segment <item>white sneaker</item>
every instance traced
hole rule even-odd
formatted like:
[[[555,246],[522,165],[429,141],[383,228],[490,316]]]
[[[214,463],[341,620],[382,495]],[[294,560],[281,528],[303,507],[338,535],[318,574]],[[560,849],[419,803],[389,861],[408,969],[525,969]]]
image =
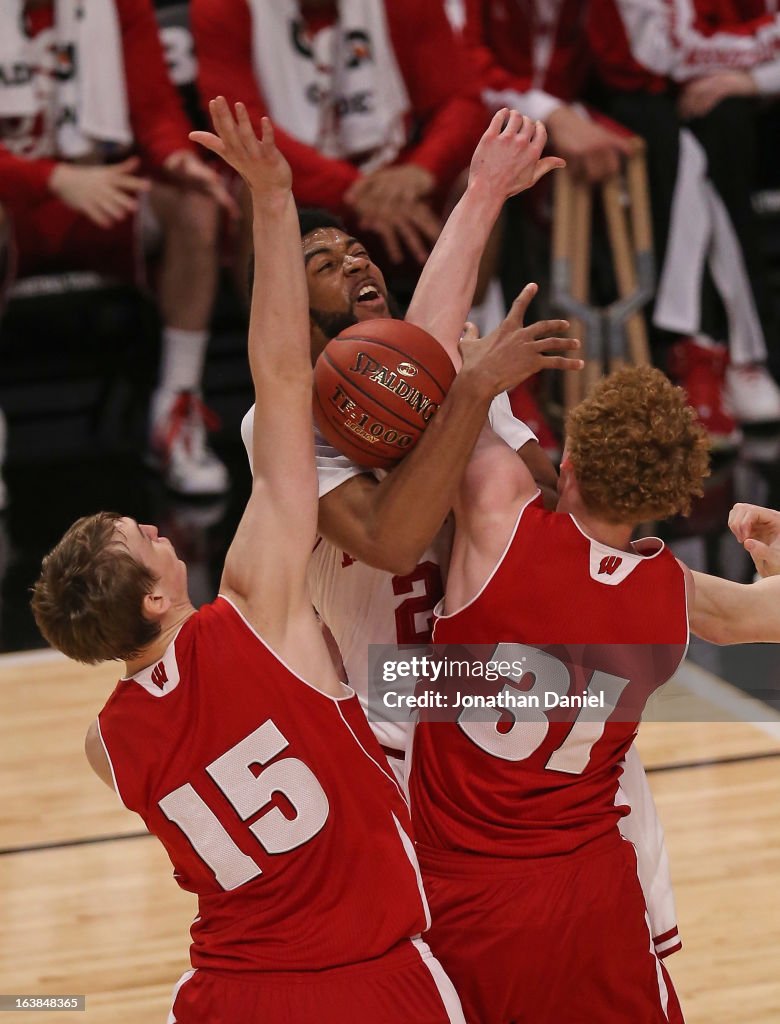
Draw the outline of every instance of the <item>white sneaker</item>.
[[[744,424],[756,424],[780,421],[780,389],[763,363],[744,366],[729,366],[726,371],[726,392],[736,420]]]
[[[219,424],[215,415],[203,403],[198,394],[188,391],[173,393],[158,390],[152,398],[151,443],[149,462],[162,473],[166,484],[173,492],[188,496],[222,494],[228,491],[230,483],[227,469],[206,444],[206,429],[216,429]]]

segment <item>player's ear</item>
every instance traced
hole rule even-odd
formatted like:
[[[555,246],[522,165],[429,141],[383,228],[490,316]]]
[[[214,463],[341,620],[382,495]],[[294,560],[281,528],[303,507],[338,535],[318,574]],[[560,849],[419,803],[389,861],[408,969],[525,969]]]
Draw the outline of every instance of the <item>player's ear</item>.
[[[142,606],[142,613],[144,617],[152,621],[160,621],[171,606],[171,602],[170,598],[159,590],[156,589],[151,592],[144,595]]]

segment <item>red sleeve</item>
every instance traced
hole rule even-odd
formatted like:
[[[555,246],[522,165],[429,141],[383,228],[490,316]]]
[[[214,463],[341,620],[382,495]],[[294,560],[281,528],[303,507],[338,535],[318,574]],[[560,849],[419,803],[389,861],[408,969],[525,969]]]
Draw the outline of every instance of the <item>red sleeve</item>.
[[[489,89],[498,91],[515,90],[521,93],[529,91],[533,85],[531,76],[518,75],[509,71],[498,62],[493,52],[485,42],[484,33],[484,14],[485,0],[466,0],[465,6],[466,18],[463,33],[463,39],[471,65],[477,75],[481,89]]]
[[[254,75],[252,53],[252,27],[250,10],[245,0],[191,0],[191,22],[199,64],[199,92],[205,106],[211,98],[221,94],[232,104],[239,99],[246,104],[253,122],[258,129],[261,116],[268,112]],[[317,205],[339,209],[344,191],[360,176],[359,170],[346,161],[327,158],[312,147],[300,142],[275,126],[276,142],[292,168],[295,196],[298,203],[305,206]]]
[[[447,189],[463,168],[468,165],[475,146],[488,122],[487,112],[480,99],[478,82],[470,66],[463,47],[453,34],[441,3],[422,3],[418,0],[392,0],[386,7],[391,36],[399,66],[409,94],[414,115],[421,138],[405,155],[405,159],[426,168],[435,176],[441,189]]]
[[[184,148],[192,148],[188,136],[191,126],[181,106],[178,94],[168,75],[151,0],[116,0],[120,19],[131,125],[134,137],[139,148],[153,165],[161,166],[170,154]]]
[[[0,144],[0,204],[12,205],[36,203],[51,196],[48,187],[49,179],[56,165],[56,161],[47,159],[29,159],[17,156]]]

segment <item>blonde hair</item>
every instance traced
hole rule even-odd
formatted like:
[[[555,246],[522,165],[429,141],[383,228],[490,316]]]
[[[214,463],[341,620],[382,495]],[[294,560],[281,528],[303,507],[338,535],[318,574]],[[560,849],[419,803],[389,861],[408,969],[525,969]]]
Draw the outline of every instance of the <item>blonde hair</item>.
[[[130,660],[160,635],[160,625],[145,618],[142,613],[143,597],[150,592],[157,580],[148,568],[134,559],[127,548],[116,542],[116,525],[120,517],[117,513],[102,512],[80,519],[72,525],[59,542],[43,560],[40,577],[34,586],[31,606],[37,625],[45,639],[54,647],[76,661],[93,665],[108,660]]]

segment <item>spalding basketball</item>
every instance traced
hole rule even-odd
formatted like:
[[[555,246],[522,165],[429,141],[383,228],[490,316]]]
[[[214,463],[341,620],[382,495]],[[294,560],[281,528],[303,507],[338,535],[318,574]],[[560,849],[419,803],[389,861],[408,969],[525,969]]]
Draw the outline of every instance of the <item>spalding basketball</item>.
[[[412,449],[437,411],[455,377],[455,369],[445,350],[425,330],[403,321],[385,318],[360,322],[346,329],[328,343],[316,362],[314,373],[314,417],[319,429],[327,441],[349,458],[365,467],[391,467]]]

